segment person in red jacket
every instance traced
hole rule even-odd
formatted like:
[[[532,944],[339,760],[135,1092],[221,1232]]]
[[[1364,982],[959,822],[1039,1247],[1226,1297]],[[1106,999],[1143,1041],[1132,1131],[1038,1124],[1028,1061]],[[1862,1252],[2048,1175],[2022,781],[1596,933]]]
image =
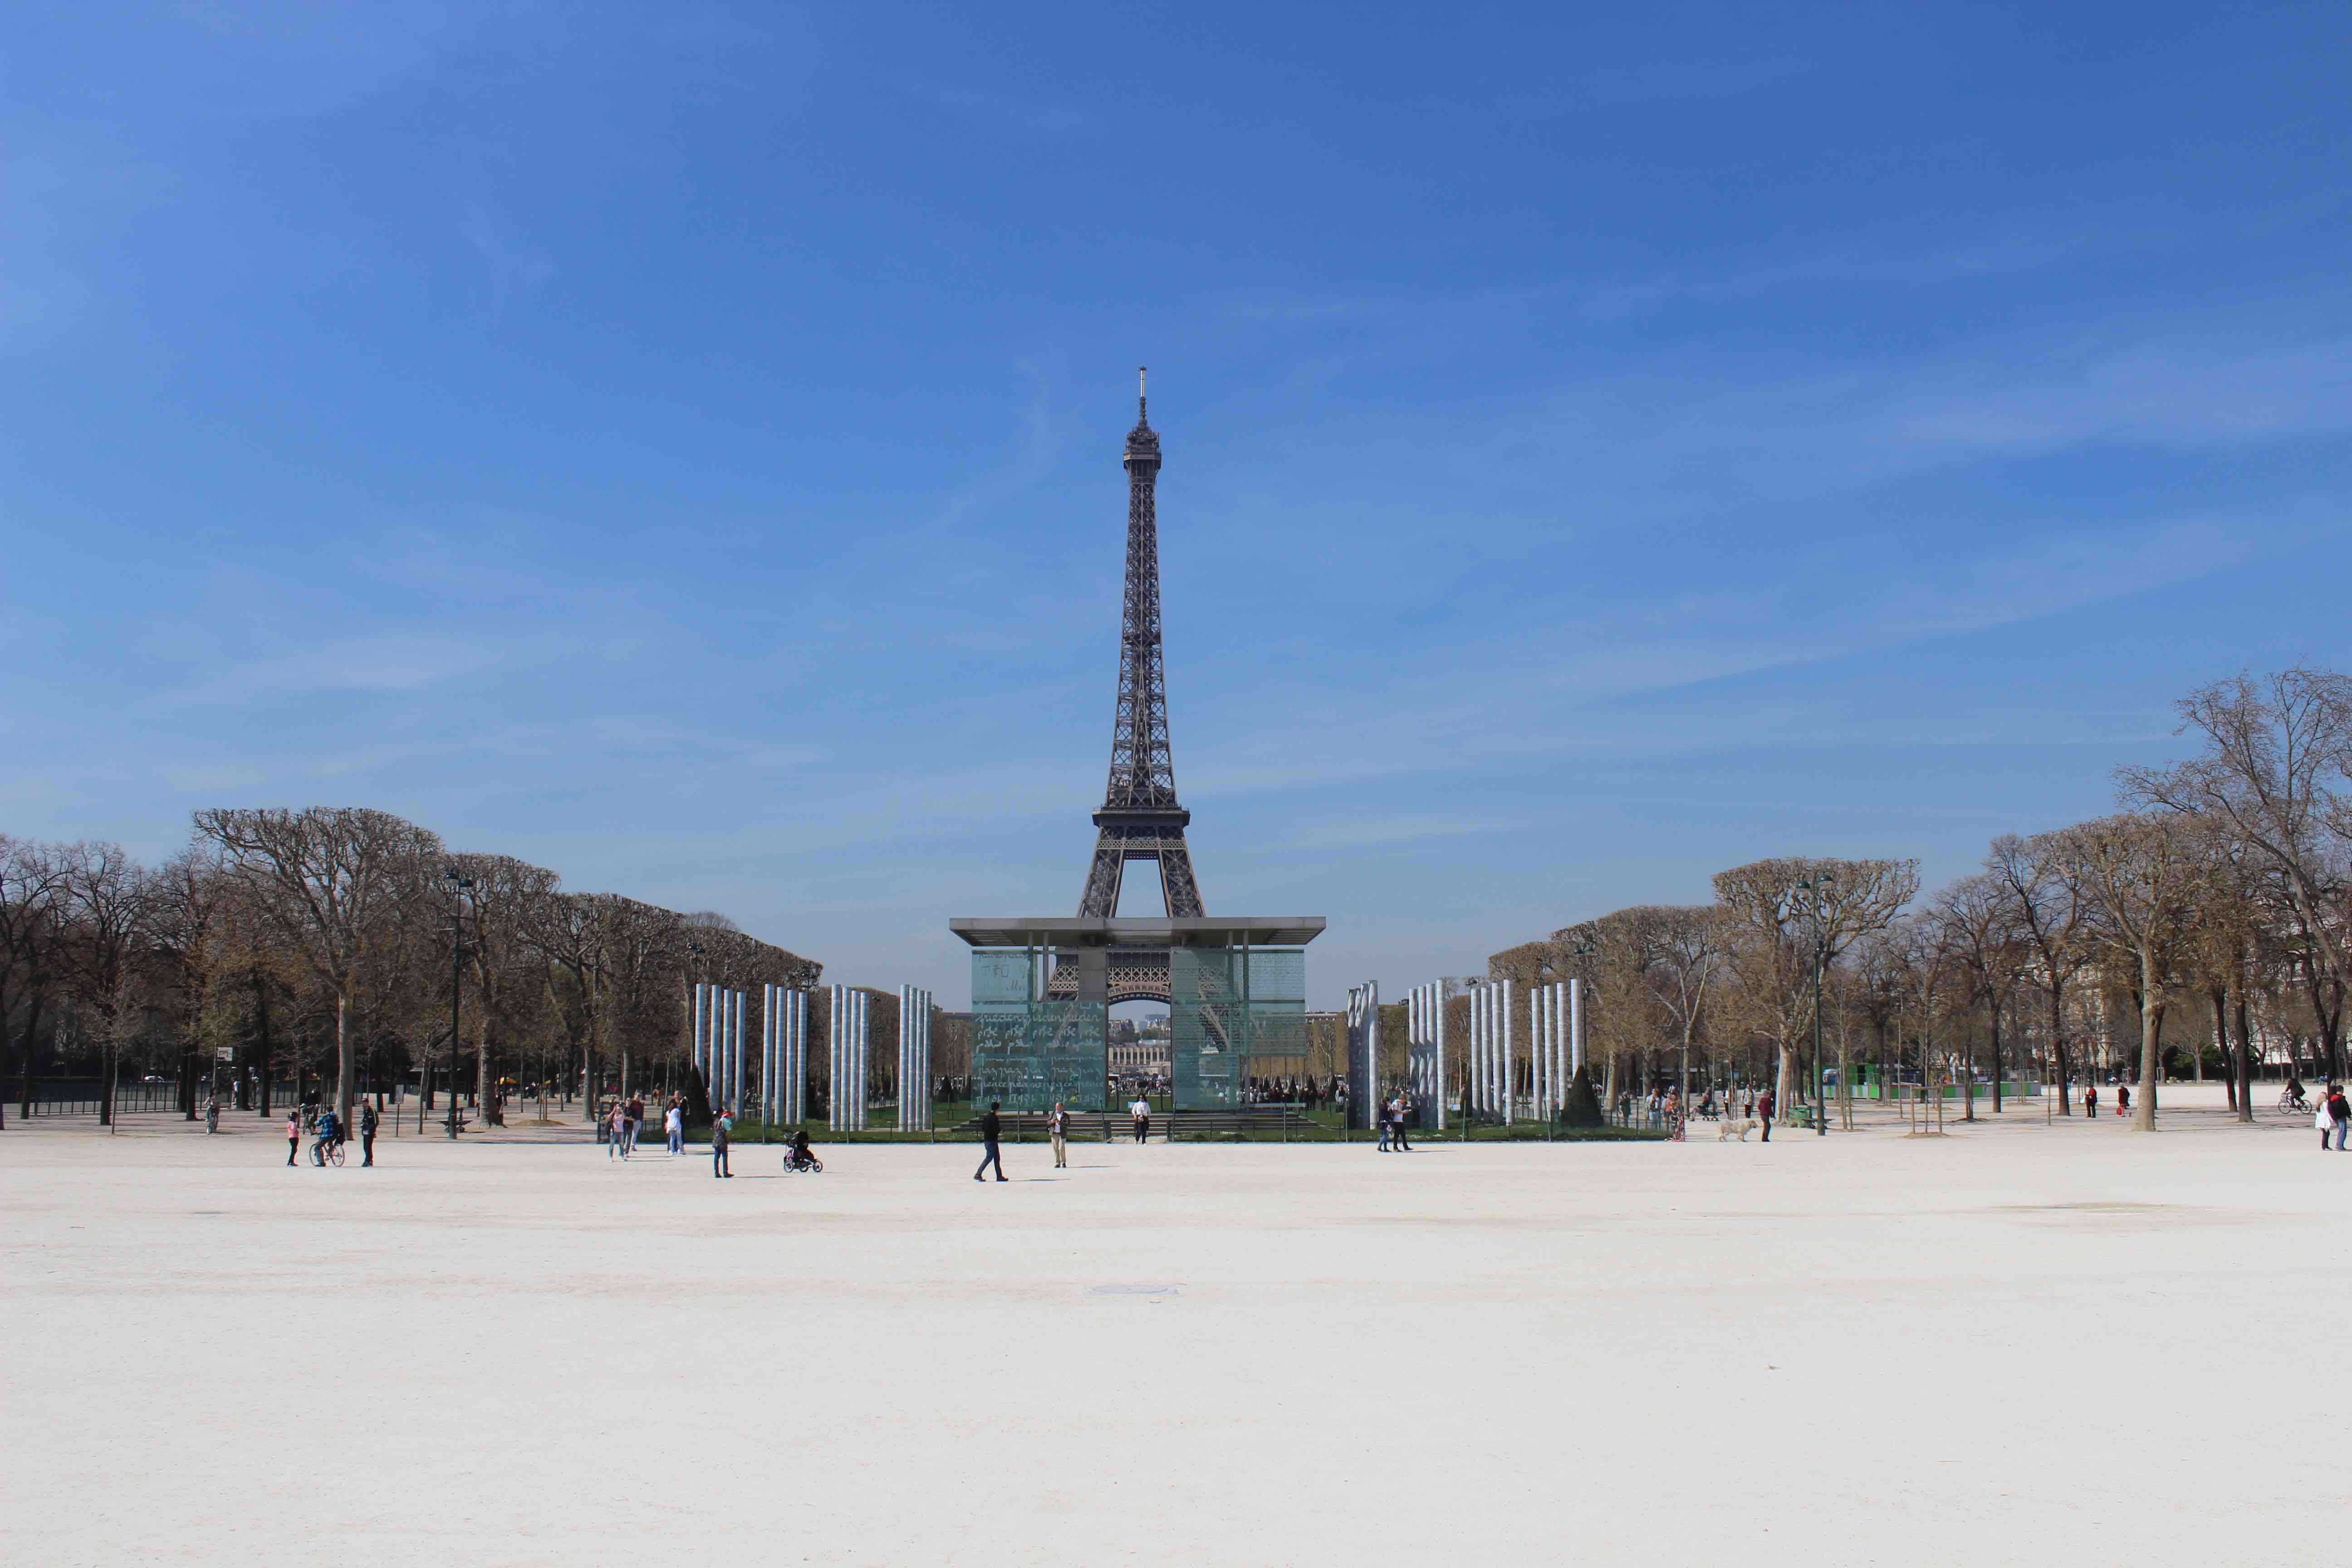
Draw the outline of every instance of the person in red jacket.
[[[1769,1142],[1771,1130],[1772,1121],[1776,1108],[1776,1095],[1774,1089],[1767,1089],[1757,1101],[1757,1110],[1761,1126],[1762,1141]]]

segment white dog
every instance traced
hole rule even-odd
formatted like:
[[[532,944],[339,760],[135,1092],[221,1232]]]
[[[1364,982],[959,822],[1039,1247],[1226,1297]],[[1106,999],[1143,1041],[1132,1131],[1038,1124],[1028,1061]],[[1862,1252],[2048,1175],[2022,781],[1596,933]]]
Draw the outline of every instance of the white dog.
[[[1736,1135],[1739,1142],[1746,1142],[1749,1133],[1758,1124],[1753,1118],[1732,1118],[1727,1117],[1718,1125],[1718,1142],[1729,1139]]]

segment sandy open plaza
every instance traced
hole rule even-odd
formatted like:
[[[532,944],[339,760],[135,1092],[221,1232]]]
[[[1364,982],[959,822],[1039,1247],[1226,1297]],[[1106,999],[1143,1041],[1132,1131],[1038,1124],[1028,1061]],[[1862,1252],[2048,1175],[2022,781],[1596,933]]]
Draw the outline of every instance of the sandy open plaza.
[[[87,1124],[11,1132],[5,1152],[8,1557],[22,1563],[614,1563],[626,1560],[856,1563],[1358,1563],[1399,1553],[1466,1562],[2190,1563],[2332,1561],[2348,1471],[2331,1328],[2352,1278],[2351,1163],[2284,1117],[2242,1130],[2200,1104],[2137,1136],[2108,1120],[2046,1127],[2033,1104],[1940,1141],[1782,1131],[1764,1144],[1428,1146],[1408,1158],[1348,1147],[1076,1145],[1064,1172],[1035,1144],[1008,1148],[1011,1184],[973,1184],[971,1146],[830,1148],[825,1175],[784,1177],[772,1151],[740,1144],[734,1182],[713,1182],[706,1154],[614,1163],[586,1142],[383,1140],[378,1169],[285,1169],[283,1141],[239,1117],[215,1139],[159,1116],[110,1137]]]

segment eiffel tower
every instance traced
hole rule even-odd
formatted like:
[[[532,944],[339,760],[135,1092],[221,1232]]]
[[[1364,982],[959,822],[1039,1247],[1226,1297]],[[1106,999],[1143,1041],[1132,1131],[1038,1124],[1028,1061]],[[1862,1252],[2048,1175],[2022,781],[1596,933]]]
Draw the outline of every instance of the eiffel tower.
[[[1083,918],[1116,916],[1125,866],[1131,860],[1156,860],[1168,918],[1201,918],[1204,912],[1183,834],[1191,815],[1179,803],[1174,784],[1165,689],[1156,526],[1156,478],[1162,462],[1159,435],[1148,425],[1142,370],[1139,371],[1139,422],[1127,437],[1122,461],[1129,481],[1120,664],[1108,779],[1104,804],[1093,816],[1099,836],[1077,913]]]

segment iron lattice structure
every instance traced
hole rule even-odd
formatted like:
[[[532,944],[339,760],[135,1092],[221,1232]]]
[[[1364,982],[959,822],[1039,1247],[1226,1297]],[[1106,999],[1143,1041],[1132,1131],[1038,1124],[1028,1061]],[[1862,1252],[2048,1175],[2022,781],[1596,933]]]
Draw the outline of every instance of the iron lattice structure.
[[[1122,462],[1129,479],[1120,666],[1108,779],[1103,807],[1093,815],[1099,836],[1078,911],[1082,918],[1116,915],[1124,870],[1129,860],[1154,860],[1159,866],[1166,913],[1169,918],[1198,918],[1205,914],[1183,834],[1191,815],[1178,804],[1166,700],[1156,521],[1156,479],[1161,462],[1160,437],[1150,427],[1139,372],[1138,424],[1127,436]]]

